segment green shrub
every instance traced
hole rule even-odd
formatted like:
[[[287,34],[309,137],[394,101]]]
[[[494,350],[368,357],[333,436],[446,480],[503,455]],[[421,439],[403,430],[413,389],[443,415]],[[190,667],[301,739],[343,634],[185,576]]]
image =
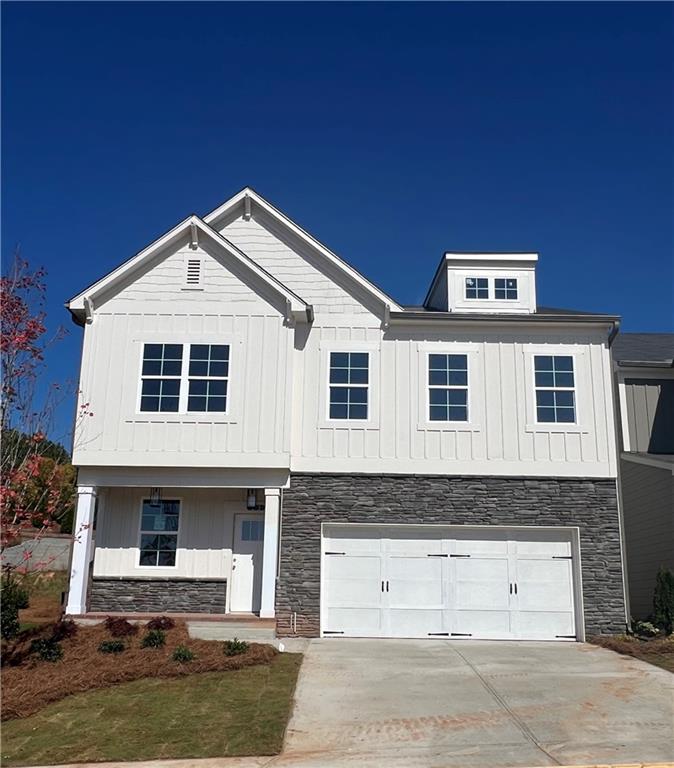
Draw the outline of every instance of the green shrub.
[[[651,623],[646,621],[634,621],[632,624],[632,631],[636,636],[644,638],[645,637],[654,637],[661,631]]]
[[[164,646],[166,641],[165,631],[159,629],[155,629],[153,630],[149,630],[143,638],[141,642],[141,647],[146,648],[150,647],[153,648],[158,648]]]
[[[125,649],[125,645],[123,641],[119,640],[108,640],[100,643],[98,647],[98,651],[102,653],[109,654],[117,654],[123,652]]]
[[[654,619],[653,623],[657,626],[662,628],[667,634],[671,634],[674,628],[674,572],[661,566],[658,572],[656,579],[653,604],[654,612]]]
[[[113,637],[124,637],[134,635],[138,633],[138,626],[121,617],[108,616],[105,621],[106,628]]]
[[[59,642],[53,637],[47,638],[40,638],[33,641],[30,649],[32,653],[37,653],[43,661],[51,662],[55,662],[61,659],[63,655],[63,649]]]
[[[223,641],[223,650],[226,656],[233,656],[245,653],[248,649],[248,643],[235,638],[232,640]]]
[[[6,640],[10,640],[17,636],[20,629],[19,614],[19,610],[27,608],[29,604],[29,596],[28,591],[17,582],[16,578],[8,572],[1,580],[0,597],[0,636]]]
[[[195,655],[192,650],[182,645],[178,645],[174,651],[172,657],[174,661],[181,663],[185,663],[194,660]]]
[[[164,631],[172,629],[175,627],[175,622],[172,618],[165,616],[161,616],[159,617],[155,617],[149,621],[146,626],[148,630],[160,630]]]

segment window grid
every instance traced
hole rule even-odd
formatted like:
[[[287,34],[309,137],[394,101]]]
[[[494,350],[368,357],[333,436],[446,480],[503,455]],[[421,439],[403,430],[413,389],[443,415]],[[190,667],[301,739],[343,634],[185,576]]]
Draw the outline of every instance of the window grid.
[[[228,379],[229,375],[229,345],[191,344],[188,374],[188,391],[187,412],[214,412],[225,413],[227,408]]]
[[[180,388],[182,369],[183,344],[144,344],[141,379],[141,393],[140,410],[146,412],[179,412]]]
[[[331,352],[330,357],[329,382],[329,418],[343,420],[366,420],[368,416],[369,364],[369,353],[355,352]]]
[[[457,421],[468,422],[468,356],[464,354],[434,354],[428,354],[429,420],[451,422]]]
[[[140,527],[139,565],[149,567],[175,567],[176,559],[180,511],[180,500],[163,500],[153,506],[150,499],[144,499],[142,505]]]
[[[518,300],[518,282],[516,278],[495,278],[495,299],[500,300]]]
[[[263,541],[264,537],[264,520],[242,520],[241,539],[243,541]]]
[[[489,287],[488,278],[467,277],[465,280],[465,299],[489,299]]]
[[[564,355],[535,355],[534,360],[534,369],[536,404],[536,418],[538,423],[575,423],[576,419],[575,407],[575,380],[573,362],[573,357]]]

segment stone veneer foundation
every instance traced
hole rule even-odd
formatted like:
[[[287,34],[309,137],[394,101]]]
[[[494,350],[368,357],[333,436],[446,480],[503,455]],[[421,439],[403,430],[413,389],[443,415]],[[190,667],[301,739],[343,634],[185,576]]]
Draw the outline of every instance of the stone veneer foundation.
[[[89,610],[93,612],[148,612],[225,613],[226,599],[226,580],[202,580],[198,579],[153,577],[149,578],[109,578],[95,577],[91,583],[89,598]]]
[[[585,626],[587,635],[617,633],[625,631],[625,613],[616,482],[612,479],[523,478],[321,474],[292,474],[289,488],[283,494],[279,577],[276,592],[277,634],[282,635],[318,636],[320,629],[320,552],[322,523],[401,523],[544,526],[574,526],[579,528]]]

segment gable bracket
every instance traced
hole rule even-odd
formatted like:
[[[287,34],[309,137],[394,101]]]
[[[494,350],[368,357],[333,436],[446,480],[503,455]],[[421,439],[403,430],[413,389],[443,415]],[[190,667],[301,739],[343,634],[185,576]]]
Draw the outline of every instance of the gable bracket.
[[[190,223],[190,249],[196,250],[198,246],[198,230],[195,222]]]
[[[83,300],[84,309],[85,313],[85,323],[89,324],[93,323],[93,303],[90,297],[85,296]]]
[[[251,204],[251,199],[249,195],[245,195],[244,200],[244,217],[243,217],[245,221],[250,221],[252,213],[251,212],[252,205]]]

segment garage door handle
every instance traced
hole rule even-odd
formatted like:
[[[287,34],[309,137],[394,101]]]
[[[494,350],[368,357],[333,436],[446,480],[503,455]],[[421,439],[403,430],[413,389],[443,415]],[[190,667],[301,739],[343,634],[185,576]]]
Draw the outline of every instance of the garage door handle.
[[[386,584],[386,592],[389,592],[389,582],[387,579]]]
[[[509,588],[510,593],[512,596],[513,592],[513,585],[514,584],[510,583]]]
[[[382,579],[381,584],[381,591],[384,592],[384,582]]]
[[[516,596],[518,592],[517,586],[516,582],[514,585],[515,593]]]

